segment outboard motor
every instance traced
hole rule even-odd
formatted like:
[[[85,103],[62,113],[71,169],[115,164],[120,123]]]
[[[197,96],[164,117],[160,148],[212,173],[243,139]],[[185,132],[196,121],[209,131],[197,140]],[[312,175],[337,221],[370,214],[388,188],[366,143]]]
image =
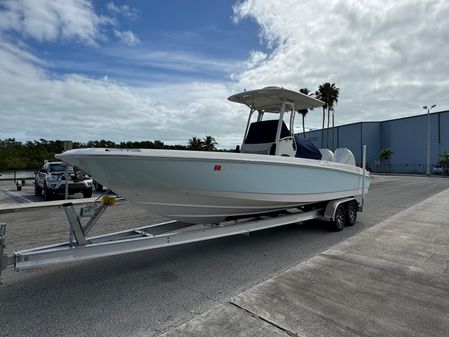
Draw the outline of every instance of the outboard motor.
[[[339,148],[335,150],[334,158],[335,162],[341,163],[343,164],[354,165],[355,167],[355,158],[353,154],[349,149],[345,148]]]
[[[334,158],[334,153],[328,149],[324,148],[326,149],[319,149],[319,152],[320,150],[322,156],[321,160],[330,161],[335,161]]]

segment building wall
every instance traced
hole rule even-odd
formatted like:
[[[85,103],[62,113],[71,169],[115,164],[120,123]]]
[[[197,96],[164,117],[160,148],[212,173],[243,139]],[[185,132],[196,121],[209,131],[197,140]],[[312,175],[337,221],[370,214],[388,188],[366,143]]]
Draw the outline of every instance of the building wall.
[[[394,154],[385,167],[386,171],[397,172],[425,173],[427,160],[427,115],[420,115],[412,117],[387,121],[382,122],[381,141],[381,148],[391,148]],[[439,141],[439,131],[444,126],[438,123],[439,119],[439,113],[434,113],[430,115],[430,142],[431,146],[430,157],[430,161],[431,165],[437,163],[441,150],[441,145]],[[449,128],[449,119],[446,124],[445,128]],[[449,112],[444,115],[449,116]]]
[[[359,154],[360,158],[359,162],[361,163],[362,159],[361,160],[362,152],[362,146],[367,144],[367,162],[370,169],[374,168],[375,162],[379,158],[379,153],[381,149],[381,122],[370,122],[368,123],[361,123],[363,128],[362,133],[363,136],[361,144],[358,146],[360,147]]]
[[[426,173],[427,149],[427,114],[379,122],[363,122],[339,126],[335,128],[335,147],[346,147],[352,151],[356,159],[356,163],[360,166],[362,159],[362,146],[367,144],[367,165],[374,171],[381,171],[411,173]],[[431,150],[430,161],[432,166],[438,162],[439,155],[445,151],[449,152],[449,111],[430,113],[431,139]],[[321,129],[307,132],[306,136],[319,148],[321,147]],[[379,151],[384,148],[391,148],[394,154],[390,160],[379,164]],[[326,148],[326,136],[324,146]]]
[[[439,153],[443,153],[445,151],[449,153],[449,111],[444,111],[446,112],[442,112],[438,113],[439,127],[439,136],[438,151]]]

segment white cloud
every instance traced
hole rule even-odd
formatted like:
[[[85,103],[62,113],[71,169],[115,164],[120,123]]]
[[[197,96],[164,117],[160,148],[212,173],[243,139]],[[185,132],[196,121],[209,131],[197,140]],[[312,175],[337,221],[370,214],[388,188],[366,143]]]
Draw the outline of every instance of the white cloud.
[[[38,65],[45,63],[21,49],[0,48],[0,99],[2,103],[0,112],[1,138],[12,137],[24,140],[44,138],[49,139],[68,139],[84,141],[101,138],[119,141],[148,139],[153,140],[158,139],[171,143],[186,143],[189,138],[209,134],[215,136],[222,146],[240,142],[243,131],[245,115],[225,99],[235,90],[228,85],[217,83],[201,83],[197,82],[138,87],[134,87],[111,80],[108,76],[96,79],[74,74],[56,78]]]
[[[109,49],[105,51],[108,55],[120,58],[139,66],[157,68],[163,70],[168,70],[179,74],[184,73],[217,74],[227,76],[231,73],[240,71],[245,68],[245,64],[234,59],[222,59],[212,58],[207,55],[201,55],[197,53],[188,52],[180,50],[153,50],[134,48],[136,49],[121,50]]]
[[[107,8],[111,13],[116,14],[120,14],[132,20],[133,20],[137,19],[138,15],[138,13],[136,9],[126,4],[122,5],[117,5],[112,2],[111,2],[107,4]]]
[[[2,104],[0,112],[1,138],[10,137],[21,139],[60,139],[69,138],[82,141],[103,138],[119,141],[134,139],[160,139],[170,142],[183,143],[193,136],[214,135],[222,145],[239,142],[242,132],[237,126],[244,127],[243,123],[235,123],[235,113],[226,99],[232,92],[228,84],[191,82],[170,84],[156,87],[146,84],[136,87],[114,81],[107,72],[98,79],[76,74],[57,76],[51,72],[52,65],[34,55],[23,41],[7,37],[7,33],[14,31],[40,41],[52,41],[64,38],[74,39],[93,44],[101,35],[98,18],[89,2],[73,2],[88,10],[78,14],[85,18],[72,17],[72,22],[66,22],[62,7],[57,7],[43,1],[42,13],[34,13],[34,6],[24,0],[16,3],[7,2],[0,15],[11,19],[1,20],[0,33],[0,100]],[[182,71],[215,70],[229,66],[230,62],[217,61],[181,53],[152,52],[133,54],[138,62],[166,69]],[[126,45],[138,44],[138,38],[131,31],[121,32],[114,28],[115,35]],[[76,27],[75,23],[90,21],[91,27],[84,35],[76,34],[83,25]],[[48,26],[33,30],[32,25],[41,25],[45,17],[49,18]],[[237,114],[237,120],[245,120],[244,114]],[[122,53],[133,52],[121,50],[117,57],[123,58]]]
[[[250,57],[247,63],[247,67],[251,69],[261,65],[267,58],[268,56],[267,54],[260,51],[251,51],[250,56]]]
[[[112,2],[111,2],[107,4],[107,8],[110,12],[118,14],[119,12],[120,14],[120,10],[119,6],[116,5]]]
[[[121,32],[115,29],[114,31],[114,35],[118,38],[121,43],[128,46],[134,46],[140,43],[140,41],[138,37],[131,31],[125,31]]]
[[[75,39],[88,44],[96,44],[99,39],[102,40],[106,39],[105,30],[112,27],[112,31],[121,43],[128,46],[136,46],[140,41],[137,35],[133,32],[129,30],[121,31],[116,27],[118,23],[114,18],[96,14],[95,10],[90,0],[41,0],[37,1],[27,0],[6,0],[1,3],[4,9],[1,13],[0,28],[0,32],[16,31],[25,37],[29,37],[41,41],[54,41],[62,39]],[[107,9],[114,14],[121,14],[131,19],[137,18],[137,11],[128,5],[115,6],[112,2],[107,4]]]
[[[86,43],[93,43],[98,39],[101,34],[101,26],[107,25],[112,23],[111,19],[100,15],[96,14],[90,1],[84,0],[42,0],[38,1],[22,0],[4,0],[1,5],[6,9],[1,14],[0,27],[0,31],[15,31],[40,41],[54,41],[61,38],[76,39]]]
[[[421,105],[437,103],[440,108],[448,108],[449,98],[446,94],[448,82],[449,64],[449,47],[446,42],[449,29],[449,1],[397,0],[387,4],[383,1],[340,0],[336,1],[314,0],[297,1],[293,0],[278,1],[274,0],[248,0],[234,5],[235,21],[250,17],[261,26],[261,36],[272,50],[269,56],[256,66],[234,75],[242,87],[251,88],[269,85],[279,85],[295,89],[306,87],[313,90],[323,82],[335,82],[342,90],[337,109],[337,121],[341,123],[365,120],[379,120],[422,112]],[[310,113],[309,122],[313,128],[320,125],[319,113]]]

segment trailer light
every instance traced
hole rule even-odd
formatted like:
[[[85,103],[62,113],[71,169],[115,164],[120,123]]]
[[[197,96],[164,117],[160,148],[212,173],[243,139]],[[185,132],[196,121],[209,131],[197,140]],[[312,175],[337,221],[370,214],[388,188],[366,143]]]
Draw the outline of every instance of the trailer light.
[[[221,171],[221,165],[215,165],[214,167],[214,171]]]

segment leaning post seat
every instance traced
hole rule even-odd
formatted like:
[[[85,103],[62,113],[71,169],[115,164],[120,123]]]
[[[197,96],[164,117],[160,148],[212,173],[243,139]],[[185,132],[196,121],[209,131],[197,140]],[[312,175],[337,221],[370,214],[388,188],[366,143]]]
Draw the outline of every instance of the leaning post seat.
[[[247,136],[242,146],[241,151],[246,153],[269,154],[274,154],[273,149],[273,145],[275,144],[277,128],[279,120],[266,120],[251,123]],[[281,139],[290,136],[290,132],[283,121],[281,129]]]
[[[245,139],[245,144],[252,144],[271,143],[275,142],[278,123],[278,120],[264,120],[266,121],[253,122],[250,126],[246,140]],[[284,121],[282,125],[280,138],[282,138],[290,136],[290,133]]]

